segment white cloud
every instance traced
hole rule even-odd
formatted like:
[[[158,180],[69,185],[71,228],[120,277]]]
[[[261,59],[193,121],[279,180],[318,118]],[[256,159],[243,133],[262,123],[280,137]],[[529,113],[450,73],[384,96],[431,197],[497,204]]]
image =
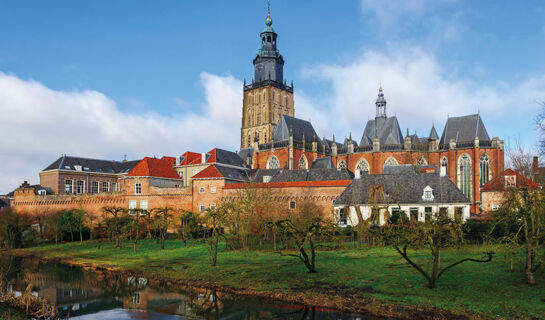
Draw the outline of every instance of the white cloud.
[[[36,81],[23,79],[0,72],[0,136],[2,140],[0,156],[0,194],[9,192],[24,180],[34,183],[38,183],[38,172],[64,153],[77,156],[121,160],[126,153],[131,160],[147,156],[177,155],[187,150],[206,151],[217,145],[232,149],[238,147],[242,94],[240,89],[243,83],[230,76],[218,76],[206,73],[202,73],[200,78],[205,91],[205,102],[198,113],[186,113],[164,116],[151,111],[145,114],[132,114],[121,112],[113,100],[96,91],[55,91]]]
[[[432,55],[417,48],[406,48],[402,50],[391,50],[387,53],[383,52],[367,51],[344,64],[330,65],[320,65],[310,69],[304,70],[303,74],[310,80],[327,82],[332,88],[330,92],[314,96],[298,91],[296,98],[296,115],[304,119],[312,118],[319,135],[325,134],[329,137],[336,132],[337,142],[350,132],[355,140],[359,141],[367,120],[375,117],[375,107],[374,102],[377,96],[379,83],[382,79],[384,91],[387,101],[387,112],[389,116],[397,115],[403,132],[409,128],[412,134],[415,130],[421,136],[427,136],[433,122],[440,135],[448,115],[457,116],[480,112],[484,120],[490,136],[499,136],[504,139],[521,135],[524,145],[531,146],[534,142],[535,133],[531,125],[533,117],[540,110],[536,101],[545,99],[545,75],[530,77],[518,83],[501,82],[484,84],[467,79],[460,78],[446,70]]]

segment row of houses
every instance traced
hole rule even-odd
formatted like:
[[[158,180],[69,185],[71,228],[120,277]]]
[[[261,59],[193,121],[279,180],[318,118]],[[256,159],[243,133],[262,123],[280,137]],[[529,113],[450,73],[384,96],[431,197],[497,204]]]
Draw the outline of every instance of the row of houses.
[[[0,199],[5,203],[9,202],[16,211],[36,215],[43,215],[63,209],[83,209],[99,217],[103,207],[110,206],[124,207],[135,213],[159,207],[170,207],[176,210],[202,212],[209,208],[214,208],[225,202],[241,200],[251,190],[273,202],[275,210],[296,210],[301,202],[310,201],[318,205],[329,217],[340,225],[349,225],[357,223],[356,208],[359,208],[364,218],[370,218],[372,210],[379,210],[376,223],[383,224],[396,212],[404,212],[410,220],[424,221],[442,208],[446,208],[451,215],[469,219],[471,202],[457,186],[434,165],[386,165],[381,174],[358,175],[346,168],[335,168],[330,157],[319,158],[310,163],[308,169],[271,169],[251,168],[240,154],[217,148],[204,153],[186,152],[179,157],[146,158],[135,161],[112,161],[92,159],[63,155],[40,172],[40,185],[23,184],[8,196]],[[511,170],[507,170],[482,187],[482,212],[491,211],[498,208],[506,191],[511,187],[520,186],[539,187],[536,183]]]

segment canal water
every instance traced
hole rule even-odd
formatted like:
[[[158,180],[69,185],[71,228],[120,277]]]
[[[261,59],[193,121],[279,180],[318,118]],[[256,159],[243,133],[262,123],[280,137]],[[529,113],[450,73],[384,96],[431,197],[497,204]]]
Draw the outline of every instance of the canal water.
[[[294,305],[254,298],[243,297],[205,289],[187,288],[167,284],[140,276],[107,271],[83,269],[54,262],[44,262],[37,259],[3,256],[0,260],[0,273],[8,289],[19,295],[30,285],[33,294],[48,300],[50,304],[55,305],[61,314],[72,319],[91,319],[108,320],[139,319],[256,319],[302,319],[319,320],[326,319],[343,320],[370,319],[364,316],[350,314],[309,306]]]

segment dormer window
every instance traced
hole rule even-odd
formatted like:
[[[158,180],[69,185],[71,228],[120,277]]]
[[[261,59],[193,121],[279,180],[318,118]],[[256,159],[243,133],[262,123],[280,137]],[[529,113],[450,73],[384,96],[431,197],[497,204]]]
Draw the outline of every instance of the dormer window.
[[[516,176],[512,175],[514,176],[506,176],[504,177],[505,181],[505,187],[507,188],[511,188],[516,186]]]
[[[433,190],[430,186],[426,186],[423,191],[423,195],[422,197],[423,201],[433,201],[434,199]]]

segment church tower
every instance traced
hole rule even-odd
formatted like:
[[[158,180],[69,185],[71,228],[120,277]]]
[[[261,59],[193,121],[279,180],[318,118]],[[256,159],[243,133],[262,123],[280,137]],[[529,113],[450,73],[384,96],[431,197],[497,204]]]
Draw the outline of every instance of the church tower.
[[[282,115],[294,116],[293,82],[291,86],[286,85],[283,74],[284,59],[277,49],[277,35],[272,27],[272,21],[269,10],[265,23],[266,27],[260,35],[261,43],[261,47],[253,61],[255,70],[254,74],[254,78],[250,84],[244,83],[243,107],[241,133],[241,149],[253,146],[254,141],[258,141],[259,144],[267,143],[271,139],[273,131]]]

